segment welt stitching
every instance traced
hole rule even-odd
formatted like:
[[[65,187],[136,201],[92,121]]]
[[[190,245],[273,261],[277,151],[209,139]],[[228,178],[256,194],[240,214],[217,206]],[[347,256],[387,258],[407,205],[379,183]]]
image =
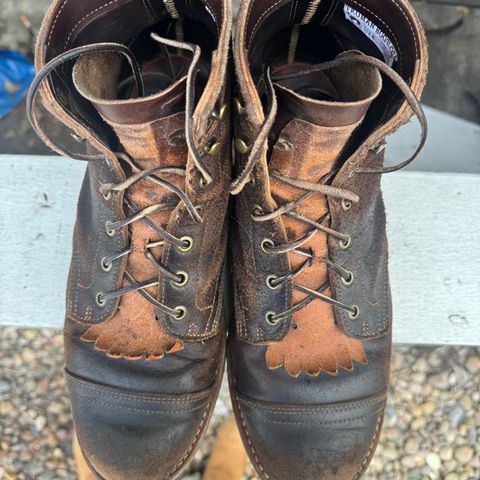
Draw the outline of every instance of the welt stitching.
[[[47,42],[47,46],[50,47],[51,39],[56,26],[58,20],[63,10],[68,2],[68,0],[64,0],[64,1],[57,13],[55,17],[53,23],[52,21],[52,26],[49,34]]]
[[[99,401],[87,396],[79,395],[78,397],[90,403],[107,407],[141,413],[163,414],[178,415],[186,413],[191,413],[200,409],[203,408],[203,405],[198,406],[191,409],[179,410],[156,410],[136,408],[104,402]]]
[[[246,435],[248,444],[254,456],[255,463],[259,468],[264,476],[266,480],[270,480],[271,479],[270,475],[266,472],[261,463],[259,459],[258,455],[252,442],[249,434],[243,414],[241,407],[239,403],[239,398],[237,394],[236,399],[239,413],[241,418],[243,429]]]
[[[377,442],[378,434],[379,434],[380,426],[382,422],[382,415],[380,415],[377,421],[376,429],[367,453],[364,460],[352,480],[358,480],[362,474],[365,470],[365,467],[373,451],[374,447]]]
[[[408,23],[414,40],[416,55],[418,58],[418,46],[417,41],[413,27],[410,20],[403,9],[404,8],[401,8],[399,4],[396,0],[392,0],[393,2],[401,12],[406,19]]]
[[[183,465],[197,445],[200,436],[209,417],[209,412],[212,401],[212,399],[210,399],[209,403],[208,403],[204,413],[200,424],[192,440],[191,445],[187,451],[179,461],[167,474],[165,478],[167,480],[173,477],[176,473]]]

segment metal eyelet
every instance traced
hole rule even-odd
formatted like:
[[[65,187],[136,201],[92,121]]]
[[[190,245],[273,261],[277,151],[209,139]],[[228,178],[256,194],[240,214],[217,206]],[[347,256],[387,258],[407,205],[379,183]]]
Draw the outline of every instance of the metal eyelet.
[[[275,313],[275,312],[270,311],[265,314],[265,318],[268,324],[272,326],[276,326],[280,321],[280,320],[274,318],[276,314]]]
[[[185,286],[187,285],[189,280],[189,276],[188,273],[181,271],[175,273],[180,277],[181,277],[181,281],[179,282],[173,282],[175,286],[180,287],[180,288]]]
[[[354,280],[354,274],[350,271],[346,273],[348,273],[349,277],[348,279],[345,279],[342,275],[341,279],[342,283],[346,286],[350,286],[353,284]]]
[[[181,252],[186,253],[192,250],[194,242],[192,237],[186,236],[185,236],[180,239],[184,246],[179,246],[178,248]]]
[[[252,187],[255,187],[256,185],[256,179],[254,175],[252,174],[249,178],[248,184]]]
[[[254,205],[252,212],[252,216],[260,216],[264,214],[264,211],[262,207],[258,205]]]
[[[237,112],[240,115],[244,115],[246,112],[246,107],[241,103],[240,99],[236,98],[235,97],[234,101]]]
[[[196,212],[201,216],[203,214],[204,210],[204,206],[203,205],[199,205],[195,207]]]
[[[105,299],[104,301],[102,298],[103,294],[102,292],[98,292],[96,296],[96,304],[101,308],[103,308],[106,304],[107,303]]]
[[[266,284],[269,289],[274,290],[278,290],[281,286],[281,284],[275,285],[273,282],[279,279],[274,275],[269,275],[266,279]]]
[[[352,240],[350,236],[349,236],[347,240],[340,240],[339,245],[342,250],[346,250],[351,246]]]
[[[213,111],[211,115],[214,120],[221,121],[224,119],[226,114],[228,110],[229,105],[226,103],[221,106],[221,108],[217,111],[218,110]]]
[[[347,212],[352,209],[353,204],[350,200],[342,199],[342,209],[346,212]]]
[[[103,196],[104,200],[109,201],[112,197],[112,192],[113,191],[109,190],[105,192],[101,192],[102,196]]]
[[[234,142],[235,148],[237,152],[241,154],[245,154],[249,152],[251,150],[252,146],[249,142],[241,138],[237,138]]]
[[[179,313],[177,314],[179,315],[173,316],[174,320],[179,321],[183,320],[186,317],[187,311],[186,307],[181,306],[177,306],[174,310]]]
[[[214,137],[204,148],[204,152],[209,155],[212,156],[218,155],[221,152],[222,146],[221,142],[217,141],[216,137],[215,139]]]
[[[360,311],[359,307],[354,305],[354,306],[350,307],[355,311],[353,312],[349,312],[348,315],[351,320],[355,320],[358,319],[360,315]]]
[[[209,184],[209,182],[202,176],[199,181],[199,187],[202,189],[206,189]]]
[[[108,262],[105,260],[107,260],[105,256],[101,261],[101,266],[102,270],[106,272],[110,272],[112,270],[113,264],[112,262]]]
[[[271,248],[275,246],[275,243],[271,240],[267,238],[263,240],[261,244],[261,247],[264,253],[269,254],[270,252],[266,249],[269,247]]]
[[[110,223],[112,222],[108,221],[105,224],[105,226],[106,232],[109,237],[114,237],[116,232],[116,231],[108,227],[112,224]]]

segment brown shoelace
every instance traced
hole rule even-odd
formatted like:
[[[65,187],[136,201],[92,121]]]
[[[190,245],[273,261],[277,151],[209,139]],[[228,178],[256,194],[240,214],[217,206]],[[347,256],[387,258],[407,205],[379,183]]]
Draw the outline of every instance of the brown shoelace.
[[[61,54],[46,64],[34,79],[27,96],[27,115],[36,133],[53,149],[61,155],[84,161],[108,161],[103,154],[86,154],[70,151],[59,145],[46,134],[40,125],[35,106],[35,99],[42,84],[55,72],[60,75],[57,70],[68,62],[88,53],[101,52],[115,52],[125,56],[133,72],[133,77],[139,97],[143,96],[144,91],[140,68],[131,50],[121,44],[104,42],[75,48]],[[151,250],[169,243],[174,245],[182,252],[189,252],[193,246],[193,239],[187,236],[178,238],[171,234],[162,226],[152,221],[148,216],[162,211],[173,210],[179,204],[174,202],[155,204],[141,210],[135,203],[124,196],[124,204],[130,213],[126,219],[107,222],[105,226],[107,235],[113,236],[120,229],[138,221],[143,221],[159,234],[162,240],[148,244],[146,250],[146,256],[160,273],[177,284],[182,284],[185,280],[184,274],[171,272],[154,257]],[[197,223],[203,223],[199,208],[195,207],[188,195],[160,175],[186,176],[186,168],[163,168],[159,167],[146,170],[140,168],[131,157],[122,152],[113,152],[118,161],[126,162],[132,172],[131,176],[119,184],[103,184],[99,190],[107,201],[114,192],[125,192],[133,185],[142,180],[148,180],[167,189],[178,197],[179,201],[183,203],[193,221]],[[207,185],[212,182],[212,177],[195,143],[193,128],[193,117],[195,105],[195,83],[199,70],[198,64],[201,56],[200,46],[168,39],[152,34],[151,38],[160,44],[164,53],[168,54],[167,46],[192,52],[193,57],[187,74],[185,136],[189,152],[197,169],[201,172],[203,185]],[[184,314],[180,307],[172,308],[161,303],[145,290],[160,284],[159,277],[138,284],[126,270],[124,275],[129,286],[110,292],[101,292],[97,294],[97,304],[102,308],[108,301],[136,291],[162,312],[177,319],[183,318]],[[130,254],[133,250],[129,247],[123,251],[102,259],[102,268],[108,272],[112,267],[112,263]],[[75,119],[88,129],[86,121],[75,114]],[[106,149],[111,150],[108,146],[104,145]]]
[[[320,231],[338,240],[340,248],[345,250],[349,248],[353,240],[351,236],[343,234],[328,227],[331,217],[329,213],[317,220],[312,220],[295,212],[297,205],[306,201],[315,193],[320,193],[328,197],[341,200],[343,210],[348,211],[361,200],[354,192],[330,186],[330,183],[340,170],[335,170],[324,176],[318,184],[285,176],[277,172],[270,172],[271,178],[306,192],[295,200],[278,206],[274,211],[266,213],[261,206],[256,206],[251,216],[255,222],[266,222],[285,215],[309,225],[311,229],[301,238],[295,241],[277,245],[271,239],[264,239],[261,246],[265,253],[273,255],[295,252],[308,258],[299,268],[280,277],[268,276],[267,283],[271,289],[279,288],[282,284],[292,281],[311,265],[315,253],[301,248]],[[249,156],[241,173],[231,184],[231,194],[238,195],[250,180],[254,169],[260,158],[278,113],[278,107],[273,82],[286,80],[348,64],[361,63],[376,67],[394,82],[404,96],[410,107],[419,120],[422,132],[420,143],[414,154],[407,160],[395,166],[379,168],[358,168],[348,172],[351,177],[358,174],[381,174],[394,172],[404,168],[416,159],[425,146],[428,130],[426,118],[422,106],[409,86],[398,73],[376,58],[363,55],[354,55],[339,58],[295,73],[277,77],[272,80],[268,68],[264,74],[264,85],[266,89],[269,113],[257,137],[253,143]],[[344,304],[325,294],[331,288],[328,281],[317,290],[293,283],[293,288],[307,295],[305,299],[289,309],[279,313],[269,313],[267,321],[272,324],[276,324],[299,311],[316,299],[320,300],[347,312],[352,320],[358,318],[360,311],[358,307]],[[343,283],[350,286],[354,279],[354,274],[334,263],[327,256],[320,259],[342,279]],[[373,150],[378,154],[385,148],[384,143]]]

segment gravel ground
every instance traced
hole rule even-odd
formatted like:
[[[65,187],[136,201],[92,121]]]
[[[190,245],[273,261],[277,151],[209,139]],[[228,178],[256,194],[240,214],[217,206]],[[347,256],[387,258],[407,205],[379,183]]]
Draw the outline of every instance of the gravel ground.
[[[372,480],[479,480],[480,474],[480,349],[443,347],[434,349],[400,347],[394,351],[391,393],[381,443],[366,478]],[[0,480],[51,480],[76,478],[71,446],[72,424],[62,371],[62,337],[60,332],[23,330],[3,326],[0,330]],[[209,454],[215,431],[231,412],[227,389],[225,385],[209,432],[183,480],[199,480]],[[245,478],[257,479],[250,468]]]

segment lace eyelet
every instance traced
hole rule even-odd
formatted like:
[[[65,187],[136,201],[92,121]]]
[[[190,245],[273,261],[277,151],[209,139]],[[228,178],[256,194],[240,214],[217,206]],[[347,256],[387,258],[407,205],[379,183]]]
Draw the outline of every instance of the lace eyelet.
[[[196,212],[201,216],[203,214],[204,210],[204,206],[203,205],[199,205],[195,207]]]
[[[349,312],[348,315],[351,320],[356,320],[358,319],[360,315],[360,311],[359,307],[354,305],[354,306],[350,307],[355,311],[353,312]]]
[[[101,308],[105,307],[106,303],[107,303],[106,300],[102,300],[103,294],[102,292],[98,292],[96,296],[96,304]]]
[[[256,179],[254,175],[252,174],[250,177],[248,184],[252,187],[252,188],[256,186]]]
[[[108,262],[105,260],[107,260],[105,256],[101,261],[101,267],[104,272],[109,272],[112,270],[113,264],[112,262]]]
[[[264,211],[262,207],[258,205],[254,205],[252,212],[252,216],[260,216],[264,214]]]
[[[181,288],[187,285],[189,280],[189,276],[188,273],[181,271],[175,273],[180,277],[181,277],[181,281],[179,282],[173,282],[175,286]]]
[[[346,250],[349,248],[350,248],[352,241],[351,237],[349,236],[347,240],[340,240],[339,245],[342,250]]]
[[[116,232],[116,231],[110,228],[111,222],[109,221],[108,220],[105,224],[105,226],[106,232],[109,237],[114,237]]]
[[[241,103],[240,99],[236,98],[235,97],[234,101],[237,112],[240,115],[244,115],[246,112],[246,107]]]
[[[202,189],[206,189],[208,187],[209,183],[206,179],[202,176],[199,181],[199,187]]]
[[[222,105],[218,111],[217,110],[213,111],[211,115],[214,120],[218,121],[222,121],[225,117],[229,107],[230,106],[226,103]]]
[[[349,271],[348,273],[349,277],[348,279],[345,279],[342,275],[341,279],[342,283],[346,286],[350,286],[353,284],[354,280],[354,275],[353,273]]]
[[[270,311],[265,314],[265,318],[267,323],[272,326],[277,326],[280,321],[279,319],[275,319],[275,312]]]
[[[274,290],[278,290],[281,286],[281,284],[275,285],[273,282],[279,279],[274,275],[269,275],[266,279],[266,284],[269,289]]]
[[[105,192],[101,192],[102,195],[105,201],[107,201],[111,200],[112,196],[112,192],[113,191],[109,190]]]
[[[264,253],[268,254],[272,253],[268,251],[268,247],[270,247],[271,248],[275,246],[275,243],[271,240],[267,238],[263,240],[261,244],[261,247]]]
[[[178,247],[178,248],[181,252],[186,253],[192,250],[194,243],[194,242],[192,238],[193,237],[185,236],[180,239],[184,245],[183,247],[181,246]]]
[[[235,148],[238,153],[243,154],[250,152],[252,145],[247,141],[241,138],[237,138],[234,142]]]
[[[186,318],[187,311],[186,307],[182,306],[178,306],[174,309],[178,314],[178,315],[171,317],[175,320],[177,321],[181,321]]]
[[[342,199],[342,209],[346,212],[350,211],[353,205],[354,204],[350,201],[345,199]]]
[[[218,139],[214,138],[204,147],[204,151],[207,155],[214,156],[218,155],[221,151],[222,147],[222,143],[216,140]]]

